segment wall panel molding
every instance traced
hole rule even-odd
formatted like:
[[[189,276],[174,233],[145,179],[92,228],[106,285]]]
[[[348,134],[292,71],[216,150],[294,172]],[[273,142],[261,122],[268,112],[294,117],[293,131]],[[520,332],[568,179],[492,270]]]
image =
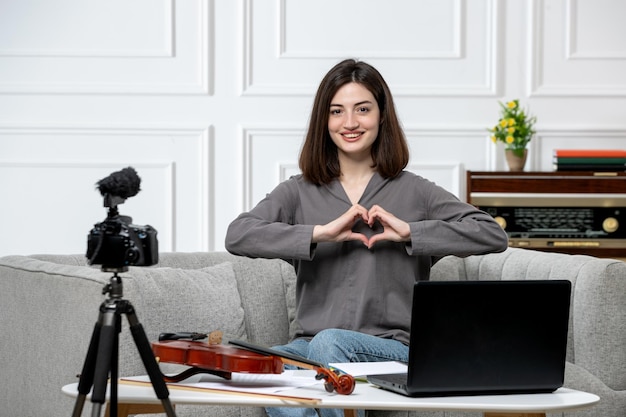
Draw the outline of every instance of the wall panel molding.
[[[94,185],[97,181],[126,166],[134,166],[142,180],[140,193],[126,201],[120,208],[120,214],[131,215],[137,224],[150,224],[158,229],[161,251],[210,250],[214,247],[214,196],[213,177],[210,171],[214,159],[212,129],[208,127],[154,126],[126,126],[110,127],[82,125],[67,126],[1,125],[0,126],[0,172],[0,192],[27,188],[27,193],[12,194],[15,207],[27,207],[34,212],[40,212],[39,202],[42,195],[51,204],[65,203],[67,215],[59,225],[70,229],[66,222],[92,214],[93,222],[102,221],[107,215],[102,206],[102,199]],[[36,236],[37,222],[32,222],[20,227],[27,234]],[[11,230],[10,217],[0,219],[3,230]],[[54,186],[64,191],[58,196],[51,192]]]
[[[242,44],[241,95],[254,97],[267,96],[311,96],[316,90],[321,72],[343,58],[354,56],[371,62],[384,72],[390,74],[386,79],[398,96],[414,97],[435,96],[496,96],[499,92],[501,66],[498,59],[500,50],[501,10],[496,0],[486,0],[482,2],[469,2],[465,0],[450,0],[451,8],[452,46],[446,50],[395,49],[388,47],[363,47],[357,41],[355,48],[346,55],[345,50],[310,50],[287,47],[287,10],[289,6],[288,0],[275,0],[273,17],[277,27],[261,32],[266,36],[272,37],[262,41],[256,35],[260,24],[271,24],[269,14],[266,10],[263,20],[258,16],[260,7],[255,7],[255,0],[240,0],[240,25]],[[406,74],[412,73],[419,75],[394,77],[391,70],[400,66],[407,68]],[[311,61],[316,64],[323,62],[325,66],[310,66]],[[460,80],[459,74],[466,74],[467,80]],[[297,79],[289,80],[288,76],[298,75]],[[410,2],[415,9],[419,3]],[[268,48],[268,44],[275,44],[273,48]],[[459,72],[459,66],[463,66],[464,70]],[[422,75],[429,71],[429,76]]]
[[[584,28],[580,27],[579,22],[585,15],[585,9],[581,10],[580,4],[580,0],[567,0],[565,4],[566,46],[566,59],[594,59],[609,60],[613,59],[622,60],[626,59],[626,44],[623,39],[626,39],[626,31],[621,23],[617,25],[613,22],[606,19],[601,19],[602,25],[593,25],[593,30],[588,29],[586,33],[582,32]],[[610,7],[612,13],[623,16],[626,11],[626,6],[623,2],[608,0],[601,1],[597,0],[592,4],[594,9],[601,9],[604,7]],[[582,34],[589,35],[593,34],[597,36],[596,41],[594,43],[595,49],[583,46],[580,38]],[[587,8],[593,3],[586,3]],[[615,9],[620,6],[623,10]],[[603,32],[600,38],[599,32]],[[620,28],[623,33],[616,33],[620,31]]]
[[[626,79],[620,75],[626,72],[626,48],[607,50],[601,38],[595,39],[593,43],[597,49],[581,49],[578,39],[583,36],[590,38],[598,36],[597,25],[586,25],[595,29],[584,32],[578,20],[588,17],[578,12],[579,0],[569,0],[555,4],[544,0],[532,0],[528,9],[527,21],[528,45],[528,74],[527,87],[529,96],[542,97],[585,96],[626,97]],[[611,7],[595,7],[596,13],[604,13],[608,19],[611,13],[616,13]]]
[[[464,30],[467,26],[465,10],[467,3],[463,0],[451,0],[452,5],[451,34],[452,42],[448,49],[431,50],[406,48],[401,50],[396,50],[388,45],[384,48],[371,49],[367,46],[367,42],[355,42],[355,49],[350,52],[362,59],[409,59],[413,60],[430,59],[462,59],[465,55],[465,46],[463,40]],[[278,24],[277,49],[279,59],[294,59],[298,58],[311,59],[340,60],[346,57],[344,51],[337,51],[331,50],[327,47],[323,50],[315,50],[295,49],[287,47],[287,3],[301,0],[278,0]],[[396,15],[396,19],[400,20],[404,16]],[[410,14],[408,19],[415,19]],[[403,24],[399,20],[398,26]],[[431,34],[436,37],[436,34]]]
[[[240,132],[243,144],[242,166],[243,190],[243,211],[248,211],[255,205],[280,182],[299,172],[297,160],[304,135],[302,128],[292,126],[288,127],[284,126],[275,128],[262,126],[257,127],[251,126],[241,127]]]
[[[36,230],[42,226],[37,222],[46,221],[49,230],[55,230],[57,238],[53,235],[47,238],[58,239],[68,243],[73,240],[67,237],[71,234],[82,242],[88,234],[91,225],[81,221],[85,211],[95,214],[91,219],[94,224],[102,221],[106,218],[107,210],[102,203],[103,198],[99,194],[95,186],[95,182],[122,168],[118,162],[112,161],[89,162],[25,159],[13,162],[0,160],[0,173],[13,179],[9,182],[0,182],[0,191],[17,196],[13,199],[24,207],[20,215],[33,218],[18,228],[23,232],[31,236],[37,236]],[[176,244],[174,237],[175,220],[173,216],[175,208],[174,165],[171,161],[153,162],[136,162],[129,162],[137,171],[141,177],[160,178],[164,184],[160,187],[161,193],[159,240],[160,247],[175,248]],[[134,224],[141,224],[141,208],[137,213],[133,212],[133,208],[145,206],[141,193],[118,206],[120,214],[133,216]],[[54,213],[57,222],[50,217],[54,212],[46,213],[41,211],[37,202],[43,198],[48,203],[67,203],[66,207],[56,207],[66,212],[66,218]],[[89,177],[92,183],[90,188],[80,189],[71,178]],[[82,198],[86,201],[94,201],[94,195],[100,204],[89,207],[79,205],[78,199]],[[4,230],[8,232],[17,225],[1,220]],[[76,221],[86,226],[83,230],[76,230]],[[36,238],[46,244],[47,237],[40,236]],[[30,177],[34,175],[39,178],[34,184]],[[85,248],[74,248],[72,253],[76,253]],[[24,197],[24,189],[28,189],[28,195]]]
[[[132,4],[118,0],[109,1],[101,4],[86,4],[80,0],[66,0],[61,4],[48,8],[39,4],[30,4],[33,0],[23,0],[4,9],[3,30],[7,31],[6,36],[0,36],[0,57],[45,57],[64,58],[75,57],[84,58],[101,57],[116,58],[133,57],[154,58],[174,56],[174,43],[175,11],[174,0],[152,0],[136,1]],[[144,24],[142,32],[136,32],[132,26]],[[33,12],[34,7],[39,7],[43,13]],[[62,27],[58,23],[60,19],[65,19]],[[35,33],[44,34],[44,36],[31,36]]]
[[[213,46],[214,42],[214,0],[193,0],[178,2],[171,0],[164,0],[151,6],[164,15],[159,34],[152,30],[151,35],[159,39],[140,39],[142,32],[134,29],[128,31],[137,33],[137,46],[124,47],[123,39],[107,45],[107,36],[102,36],[98,45],[93,45],[89,48],[79,45],[64,47],[63,38],[57,39],[58,45],[44,44],[34,47],[27,44],[0,43],[0,94],[98,94],[153,95],[157,94],[190,95],[207,95],[213,92],[211,73],[214,56]],[[121,9],[117,15],[111,14],[110,19],[123,15],[128,4],[122,2],[116,5]],[[138,20],[137,27],[147,23],[149,19]],[[116,27],[117,23],[112,21],[110,27]],[[57,21],[55,25],[64,25]],[[73,18],[68,14],[67,19]]]

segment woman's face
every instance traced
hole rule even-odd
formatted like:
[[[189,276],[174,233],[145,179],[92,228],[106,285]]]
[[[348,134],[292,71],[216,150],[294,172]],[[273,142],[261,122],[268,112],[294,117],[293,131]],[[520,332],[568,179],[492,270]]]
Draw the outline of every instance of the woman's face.
[[[360,84],[352,82],[341,87],[332,99],[329,110],[328,128],[330,136],[341,154],[356,158],[363,157],[369,159],[371,147],[377,138],[380,124],[380,109],[372,93],[366,88]]]

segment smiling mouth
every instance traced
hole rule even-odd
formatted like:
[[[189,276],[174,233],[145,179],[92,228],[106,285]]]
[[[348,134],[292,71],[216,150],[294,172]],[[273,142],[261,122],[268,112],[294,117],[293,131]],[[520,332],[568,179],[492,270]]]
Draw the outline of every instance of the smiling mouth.
[[[361,133],[348,133],[342,134],[343,137],[348,140],[353,140],[357,139],[363,135],[362,131]]]

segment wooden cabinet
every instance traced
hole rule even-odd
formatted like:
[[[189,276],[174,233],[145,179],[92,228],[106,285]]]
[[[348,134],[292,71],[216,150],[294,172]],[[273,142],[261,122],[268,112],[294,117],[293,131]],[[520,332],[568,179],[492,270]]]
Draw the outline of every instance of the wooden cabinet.
[[[492,214],[509,234],[510,246],[575,254],[587,254],[600,257],[626,258],[626,173],[562,172],[487,172],[467,171],[466,196],[468,202]]]

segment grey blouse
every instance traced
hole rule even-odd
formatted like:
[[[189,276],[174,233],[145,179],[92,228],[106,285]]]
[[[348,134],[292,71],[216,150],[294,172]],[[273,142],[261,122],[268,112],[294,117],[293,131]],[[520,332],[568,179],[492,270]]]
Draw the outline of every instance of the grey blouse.
[[[337,218],[349,209],[352,205],[339,181],[320,186],[312,184],[299,175],[281,183],[249,212],[243,213],[229,225],[225,243],[228,251],[242,256],[285,259],[294,266],[297,276],[297,316],[301,330],[297,336],[309,337],[324,329],[337,328],[352,330],[386,338],[394,338],[408,345],[411,315],[412,288],[415,280],[428,280],[431,266],[440,258],[447,255],[465,256],[506,250],[507,237],[503,230],[488,214],[462,202],[449,192],[420,176],[405,171],[393,179],[385,179],[375,173],[358,203],[368,209],[376,204],[410,224],[411,242],[378,242],[371,250],[358,241],[336,243],[328,242],[315,244],[311,242],[314,225],[323,225]],[[371,229],[359,219],[353,229],[368,235],[379,232],[381,226],[377,224]]]

